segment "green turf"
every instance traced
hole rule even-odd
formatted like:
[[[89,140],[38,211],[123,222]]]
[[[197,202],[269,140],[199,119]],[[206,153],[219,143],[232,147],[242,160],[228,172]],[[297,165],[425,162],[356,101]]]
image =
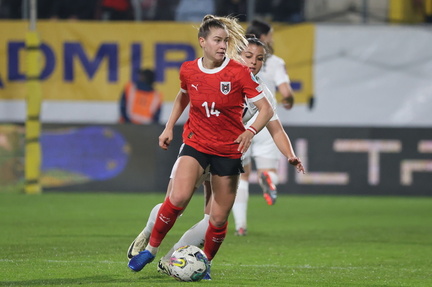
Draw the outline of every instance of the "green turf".
[[[249,209],[249,234],[245,237],[235,237],[232,222],[227,237],[213,263],[211,281],[192,283],[183,283],[157,273],[155,260],[141,272],[133,273],[127,269],[126,251],[130,243],[143,226],[151,207],[163,199],[163,194],[49,193],[38,195],[2,193],[0,199],[0,286],[84,286],[175,286],[183,284],[199,284],[207,286],[411,286],[415,287],[432,286],[432,198],[404,197],[280,196],[275,206],[267,206],[261,197],[251,195]],[[186,229],[202,218],[202,196],[197,193],[184,215],[180,218],[163,243],[159,255],[163,254]]]

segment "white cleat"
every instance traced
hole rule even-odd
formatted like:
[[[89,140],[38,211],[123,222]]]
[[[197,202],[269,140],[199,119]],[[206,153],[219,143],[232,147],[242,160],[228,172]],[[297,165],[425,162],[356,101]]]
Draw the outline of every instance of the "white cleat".
[[[145,249],[149,241],[149,237],[146,237],[144,233],[145,232],[141,232],[131,244],[127,252],[127,257],[129,260],[131,259]]]
[[[162,274],[164,274],[170,276],[171,276],[171,272],[169,266],[169,260],[164,260],[162,257],[158,263],[157,267],[157,271]]]

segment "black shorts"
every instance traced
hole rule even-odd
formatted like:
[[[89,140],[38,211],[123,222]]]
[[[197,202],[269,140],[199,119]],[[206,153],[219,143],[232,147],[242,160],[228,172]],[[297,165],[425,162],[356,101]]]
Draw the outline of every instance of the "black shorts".
[[[180,151],[179,156],[190,156],[196,159],[204,170],[210,164],[210,173],[221,176],[239,175],[240,173],[244,173],[244,171],[241,158],[237,159],[234,159],[203,153],[187,145],[185,143]]]

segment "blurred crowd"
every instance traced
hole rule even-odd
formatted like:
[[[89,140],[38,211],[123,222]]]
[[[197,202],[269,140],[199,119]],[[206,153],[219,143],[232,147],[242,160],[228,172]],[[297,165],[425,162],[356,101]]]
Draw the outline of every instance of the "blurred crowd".
[[[232,15],[236,17],[241,21],[247,21],[248,7],[249,0],[37,0],[37,13],[39,19],[62,19],[91,20],[166,21],[201,21],[204,14],[227,15]],[[304,21],[304,0],[255,0],[254,16],[265,18],[272,21],[295,23]],[[29,0],[0,0],[0,18],[7,19],[17,19],[28,18],[28,12]]]
[[[242,23],[257,18],[270,22],[278,22],[293,23],[325,21],[342,22],[355,22],[352,17],[353,13],[359,16],[380,22],[411,23],[417,23],[421,22],[432,23],[432,0],[401,0],[400,4],[404,11],[399,11],[396,19],[391,19],[396,15],[389,15],[390,0],[370,0],[366,1],[352,0],[267,0],[37,0],[38,19],[98,20],[103,21],[187,21],[200,22],[205,14],[211,14],[222,16],[231,15],[237,17]],[[0,0],[0,19],[29,19],[29,0]],[[252,3],[255,7],[247,7]],[[364,14],[365,8],[369,12]]]

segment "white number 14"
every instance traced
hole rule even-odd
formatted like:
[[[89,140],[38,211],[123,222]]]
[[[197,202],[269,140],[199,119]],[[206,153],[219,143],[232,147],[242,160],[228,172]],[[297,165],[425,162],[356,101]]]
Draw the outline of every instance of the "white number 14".
[[[211,108],[209,111],[208,102],[205,102],[202,104],[203,108],[204,106],[206,111],[207,117],[210,117],[212,115],[219,116],[220,113],[221,112],[216,109],[215,108],[215,102],[212,102]]]

